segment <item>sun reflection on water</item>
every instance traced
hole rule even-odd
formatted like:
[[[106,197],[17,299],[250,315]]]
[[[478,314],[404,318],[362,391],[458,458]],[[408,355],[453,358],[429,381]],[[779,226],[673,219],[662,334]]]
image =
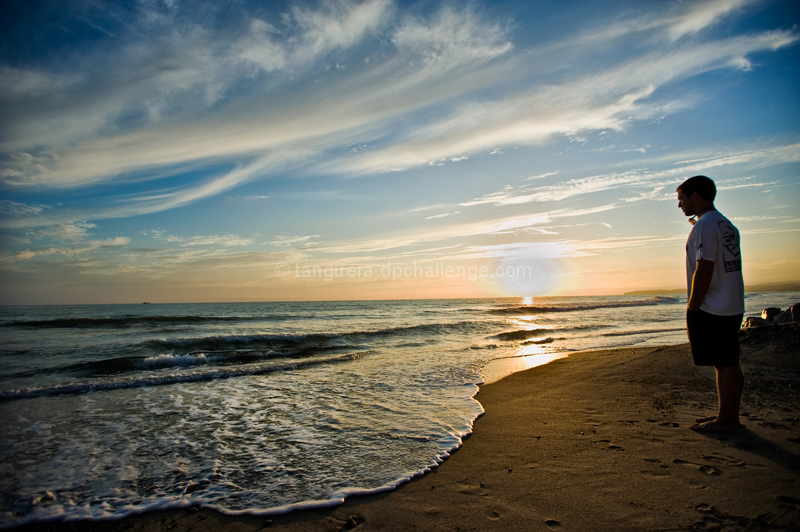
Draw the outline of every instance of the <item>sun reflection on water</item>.
[[[497,381],[513,373],[527,370],[568,356],[569,352],[552,352],[545,346],[533,344],[527,345],[520,345],[515,355],[511,357],[493,360],[483,367],[481,371],[484,381],[484,385]]]

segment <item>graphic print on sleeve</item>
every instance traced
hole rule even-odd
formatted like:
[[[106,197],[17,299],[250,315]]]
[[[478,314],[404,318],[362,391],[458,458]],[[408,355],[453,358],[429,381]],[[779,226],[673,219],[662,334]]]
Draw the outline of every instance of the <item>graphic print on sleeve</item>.
[[[742,267],[741,262],[739,234],[733,225],[728,220],[717,222],[722,235],[723,251],[723,259],[726,273],[741,271]]]

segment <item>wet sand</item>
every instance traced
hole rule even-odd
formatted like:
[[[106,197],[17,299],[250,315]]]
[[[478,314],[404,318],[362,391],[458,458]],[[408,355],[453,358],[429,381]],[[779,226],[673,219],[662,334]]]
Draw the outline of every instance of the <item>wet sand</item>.
[[[153,512],[116,521],[37,524],[19,530],[211,531],[216,530],[244,531],[435,530],[562,531],[679,530],[800,530],[800,323],[786,326],[753,329],[742,332],[742,365],[746,381],[742,408],[744,429],[735,435],[706,435],[688,430],[696,418],[713,414],[716,404],[713,368],[694,368],[687,345],[582,352],[483,386],[477,396],[487,413],[475,422],[474,433],[441,467],[388,493],[349,499],[340,506],[270,517],[227,516],[208,510],[189,509]]]

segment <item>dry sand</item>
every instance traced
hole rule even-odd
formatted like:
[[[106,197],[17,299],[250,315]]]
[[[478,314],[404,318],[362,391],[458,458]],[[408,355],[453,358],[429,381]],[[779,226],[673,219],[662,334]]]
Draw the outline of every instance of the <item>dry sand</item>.
[[[754,329],[742,333],[746,387],[742,409],[745,429],[735,435],[704,435],[688,430],[697,417],[713,414],[716,403],[713,368],[694,368],[687,345],[599,351],[579,353],[484,386],[477,397],[486,410],[462,448],[434,471],[385,494],[352,498],[336,508],[297,512],[269,518],[248,516],[228,517],[209,510],[193,509],[155,512],[104,523],[57,523],[34,525],[24,530],[249,531],[262,529],[288,531],[391,530],[605,531],[634,530],[800,530],[800,324]]]

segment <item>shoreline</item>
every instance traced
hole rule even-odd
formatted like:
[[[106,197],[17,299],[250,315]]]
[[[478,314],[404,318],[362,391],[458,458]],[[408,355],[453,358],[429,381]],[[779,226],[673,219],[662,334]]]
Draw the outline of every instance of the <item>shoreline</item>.
[[[232,515],[196,508],[151,511],[116,520],[33,523],[10,529],[23,531],[110,530],[293,530],[552,530],[710,529],[728,526],[760,530],[789,530],[800,525],[800,398],[796,383],[800,381],[800,324],[746,330],[742,336],[742,366],[747,380],[742,409],[745,429],[736,435],[710,436],[688,430],[695,418],[710,414],[716,403],[712,369],[692,366],[687,344],[578,352],[481,386],[476,397],[486,412],[473,423],[473,434],[437,468],[388,492],[348,497],[343,504],[270,516]]]

